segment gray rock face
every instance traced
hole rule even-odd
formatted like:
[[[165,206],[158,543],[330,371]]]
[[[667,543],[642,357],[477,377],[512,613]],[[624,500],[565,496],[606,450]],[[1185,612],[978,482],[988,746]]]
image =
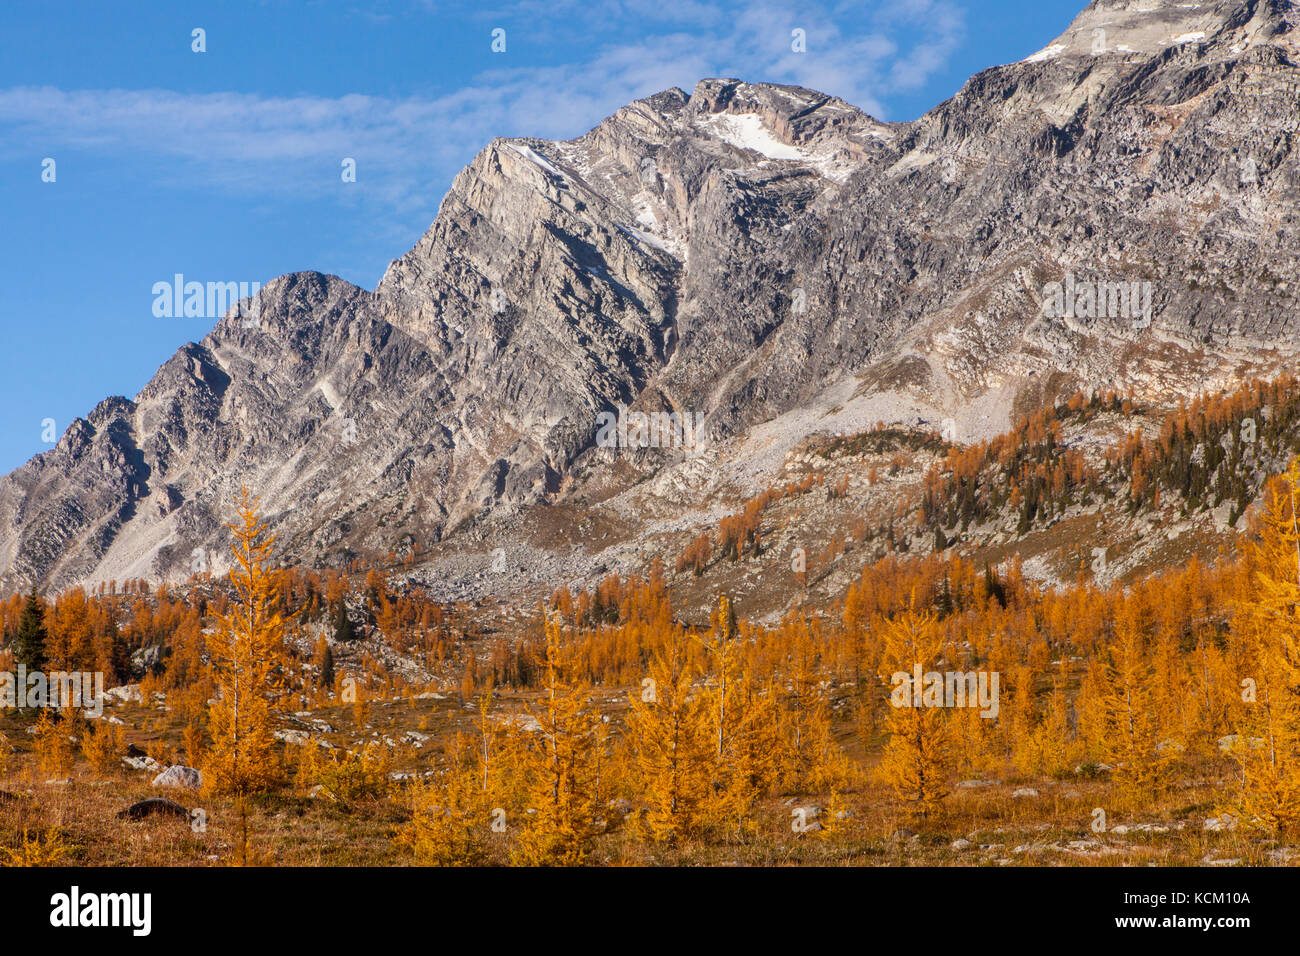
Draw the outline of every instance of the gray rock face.
[[[840,100],[805,89],[714,79],[633,102],[575,141],[494,140],[456,178],[429,232],[369,292],[316,272],[282,276],[260,290],[252,315],[229,313],[203,341],[182,347],[135,399],[109,398],[69,428],[57,446],[0,480],[0,590],[223,570],[230,496],[244,483],[258,494],[286,559],[314,563],[423,545],[540,502],[564,501],[578,480],[616,468],[615,454],[596,445],[600,413],[617,408],[698,414],[712,446],[828,394],[911,394],[942,415],[991,408],[990,428],[1005,426],[1012,407],[1076,388],[1134,386],[1139,393],[1169,396],[1284,367],[1298,347],[1295,276],[1300,249],[1300,167],[1292,147],[1300,122],[1297,11],[1283,0],[1097,2],[1039,55],[977,74],[957,95],[914,123],[882,124]],[[1098,305],[1044,315],[1046,287],[1065,281],[1146,287],[1150,322]]]

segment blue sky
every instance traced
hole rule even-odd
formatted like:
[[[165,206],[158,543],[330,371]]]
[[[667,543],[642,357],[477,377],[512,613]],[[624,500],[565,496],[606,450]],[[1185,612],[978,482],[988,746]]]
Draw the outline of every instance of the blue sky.
[[[520,0],[500,3],[232,0],[217,3],[6,0],[0,13],[0,268],[6,294],[0,300],[0,473],[45,449],[43,421],[53,418],[57,435],[109,394],[134,396],[178,345],[203,338],[214,319],[154,317],[152,285],[182,272],[187,280],[263,282],[286,272],[318,269],[372,289],[390,260],[404,253],[428,227],[452,178],[492,136],[574,137],[631,99],[714,75],[806,85],[842,97],[884,120],[911,120],[953,94],[971,73],[1024,58],[1063,31],[1085,0],[897,0],[707,3],[690,0]],[[791,52],[791,30],[806,30],[807,53]],[[356,182],[341,180],[343,158],[356,161]],[[495,29],[505,30],[505,52],[492,52]],[[193,52],[195,28],[203,29],[206,52]],[[54,159],[54,182],[42,181],[45,159]]]

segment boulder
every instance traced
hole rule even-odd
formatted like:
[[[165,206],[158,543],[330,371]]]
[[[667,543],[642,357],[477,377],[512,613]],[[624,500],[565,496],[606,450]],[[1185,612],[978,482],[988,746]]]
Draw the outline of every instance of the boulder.
[[[518,714],[508,716],[502,719],[501,723],[508,726],[512,726],[522,731],[532,733],[540,733],[542,729],[541,724],[535,716],[528,714]]]
[[[136,650],[131,656],[132,669],[139,673],[147,673],[155,671],[161,666],[162,656],[162,648],[159,644]]]
[[[105,691],[103,695],[107,702],[118,703],[142,703],[143,699],[138,682],[118,686]]]
[[[157,816],[181,818],[188,820],[190,816],[189,810],[173,801],[163,798],[154,797],[142,800],[119,812],[117,817],[137,821],[143,820],[153,816]]]
[[[169,767],[153,779],[152,785],[156,787],[183,789],[199,789],[202,784],[201,773],[196,769],[180,765],[174,765]]]

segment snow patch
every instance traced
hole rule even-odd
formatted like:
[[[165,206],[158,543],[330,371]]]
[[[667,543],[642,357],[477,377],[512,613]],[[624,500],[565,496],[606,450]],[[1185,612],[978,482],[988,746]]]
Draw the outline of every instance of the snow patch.
[[[1022,62],[1029,63],[1036,63],[1045,61],[1056,57],[1067,48],[1061,44],[1053,44],[1040,51],[1024,59]]]
[[[508,147],[554,176],[563,179],[564,177],[560,170],[553,165],[540,154],[528,146],[509,143]]]
[[[738,115],[720,114],[712,118],[711,125],[720,138],[737,147],[756,151],[770,159],[787,160],[805,160],[806,154],[797,147],[788,145],[777,139],[756,114],[744,114]]]
[[[1198,31],[1177,36],[1172,38],[1172,42],[1176,44],[1201,41],[1205,39],[1206,35],[1204,31]]]

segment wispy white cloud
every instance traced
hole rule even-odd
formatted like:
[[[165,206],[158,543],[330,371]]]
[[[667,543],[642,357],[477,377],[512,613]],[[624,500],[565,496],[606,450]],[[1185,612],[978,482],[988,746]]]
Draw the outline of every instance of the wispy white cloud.
[[[915,89],[935,73],[963,38],[964,12],[953,0],[885,0],[871,10],[866,31],[850,32],[837,24],[850,18],[832,6],[758,0],[727,9],[691,1],[680,5],[644,0],[592,6],[587,0],[520,0],[479,15],[527,18],[540,30],[591,30],[592,16],[611,23],[638,23],[642,39],[591,46],[589,55],[562,65],[507,67],[481,72],[460,89],[435,97],[388,98],[362,95],[287,97],[235,92],[183,93],[165,90],[64,90],[48,87],[0,89],[0,154],[24,143],[152,159],[171,183],[214,186],[251,196],[336,190],[341,158],[355,157],[359,171],[357,192],[401,215],[429,211],[452,175],[491,137],[527,135],[561,139],[578,135],[630,100],[677,85],[688,89],[701,77],[731,75],[754,81],[795,83],[835,94],[884,119],[889,95]],[[807,53],[791,50],[791,30],[806,31]]]
[[[965,21],[964,10],[948,0],[890,0],[880,8],[875,19],[883,30],[891,32],[899,27],[914,28],[923,24],[926,32],[920,40],[890,64],[889,73],[891,89],[902,91],[914,90],[924,85],[958,49],[965,36]]]

